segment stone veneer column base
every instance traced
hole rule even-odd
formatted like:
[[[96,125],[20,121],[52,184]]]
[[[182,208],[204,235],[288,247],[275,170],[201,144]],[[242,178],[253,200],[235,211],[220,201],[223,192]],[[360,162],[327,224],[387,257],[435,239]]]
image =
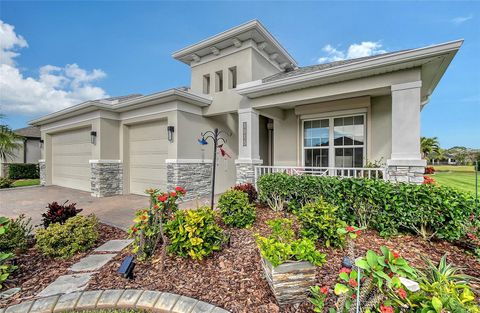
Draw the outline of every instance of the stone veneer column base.
[[[39,171],[40,185],[43,186],[47,185],[46,184],[46,164],[45,160],[40,160],[38,161]]]
[[[105,197],[123,194],[123,165],[120,160],[90,160],[91,174],[91,195],[95,197]]]
[[[389,181],[396,182],[400,182],[418,184],[422,184],[424,180],[423,176],[425,171],[426,161],[424,160],[387,160],[387,176]]]
[[[258,166],[264,163],[263,162],[262,160],[247,161],[239,160],[235,160],[236,166],[236,183],[239,184],[246,183],[250,183],[254,184],[255,182],[255,166]]]
[[[167,190],[170,191],[174,190],[178,186],[183,187],[188,193],[181,199],[184,201],[192,200],[196,198],[204,197],[210,195],[211,191],[212,160],[180,160],[172,159],[167,161]]]

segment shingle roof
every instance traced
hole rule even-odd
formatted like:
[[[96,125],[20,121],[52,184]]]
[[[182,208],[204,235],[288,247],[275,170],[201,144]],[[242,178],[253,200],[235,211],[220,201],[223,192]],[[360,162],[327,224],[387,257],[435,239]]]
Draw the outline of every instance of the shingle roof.
[[[34,126],[31,126],[27,127],[14,130],[14,133],[21,136],[25,137],[36,138],[40,138],[41,136],[40,130],[39,127]]]
[[[106,103],[110,103],[115,104],[130,100],[134,98],[140,97],[144,95],[140,94],[129,94],[131,95],[119,96],[106,98],[94,100],[96,102]]]
[[[370,56],[358,58],[344,60],[331,62],[302,67],[300,67],[294,70],[285,72],[281,72],[268,77],[262,79],[262,83],[270,82],[286,78],[293,77],[304,74],[320,71],[331,68],[344,65],[361,61],[366,60],[373,59],[391,54],[401,52],[409,50],[401,50],[397,51]]]

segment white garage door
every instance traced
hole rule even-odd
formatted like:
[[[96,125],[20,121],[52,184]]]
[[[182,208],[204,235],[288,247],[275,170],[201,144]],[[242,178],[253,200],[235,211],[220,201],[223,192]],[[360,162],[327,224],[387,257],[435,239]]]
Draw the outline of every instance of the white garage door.
[[[165,160],[168,154],[167,128],[167,124],[166,120],[153,122],[130,126],[129,136],[130,180],[130,192],[136,194],[145,195],[144,191],[149,188],[157,188],[162,190],[166,190],[166,167]]]
[[[79,129],[56,134],[52,136],[52,184],[86,191],[90,191],[90,167],[89,160],[91,159],[92,145],[90,141],[90,128]]]

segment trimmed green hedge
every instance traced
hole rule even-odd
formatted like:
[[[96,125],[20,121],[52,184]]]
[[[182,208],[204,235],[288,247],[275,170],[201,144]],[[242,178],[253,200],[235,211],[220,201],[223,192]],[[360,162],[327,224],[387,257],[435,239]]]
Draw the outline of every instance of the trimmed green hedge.
[[[19,179],[34,179],[39,178],[39,169],[38,164],[27,164],[17,163],[13,163],[8,165],[8,176],[9,178],[14,180]]]
[[[465,235],[468,227],[478,219],[480,213],[472,195],[460,192],[448,187],[431,185],[420,185],[400,183],[392,183],[381,180],[327,177],[300,175],[290,175],[282,173],[262,175],[257,182],[259,193],[259,200],[270,205],[280,203],[291,210],[295,211],[305,204],[313,201],[321,196],[326,201],[338,207],[338,217],[350,224],[364,225],[377,230],[384,236],[394,235],[400,232],[411,232],[421,235],[425,238],[435,237],[450,240],[456,240]]]

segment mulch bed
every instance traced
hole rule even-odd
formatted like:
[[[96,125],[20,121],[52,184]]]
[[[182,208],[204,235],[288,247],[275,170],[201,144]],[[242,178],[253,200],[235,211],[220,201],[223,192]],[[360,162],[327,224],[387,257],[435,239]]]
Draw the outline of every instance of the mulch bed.
[[[60,276],[69,273],[68,268],[89,253],[95,248],[108,241],[114,239],[125,239],[127,235],[123,230],[105,224],[99,223],[99,238],[97,246],[85,252],[76,255],[70,259],[66,260],[53,259],[43,255],[36,249],[32,247],[25,251],[18,254],[15,260],[18,269],[11,274],[8,280],[4,285],[4,290],[16,287],[21,287],[22,291],[7,299],[0,299],[0,308],[29,300]]]
[[[125,251],[102,269],[90,282],[88,289],[127,288],[137,288],[155,290],[175,293],[199,299],[224,308],[233,312],[265,313],[286,312],[312,312],[312,306],[306,301],[299,305],[278,306],[263,275],[260,263],[260,256],[255,244],[253,233],[265,234],[269,231],[265,223],[269,219],[285,217],[285,213],[276,213],[267,208],[259,207],[257,211],[257,220],[251,229],[229,229],[231,237],[231,245],[200,262],[173,256],[168,256],[165,261],[165,266],[162,273],[160,262],[160,252],[155,256],[152,262],[136,264],[134,279],[130,281],[119,277],[116,272],[122,260],[129,252]],[[387,239],[381,238],[376,231],[366,231],[357,240],[357,255],[364,255],[368,249],[379,251],[379,247],[384,245],[398,252],[415,266],[422,267],[423,263],[420,256],[424,255],[437,262],[443,254],[447,253],[449,261],[460,267],[465,268],[465,273],[476,276],[480,274],[480,262],[457,247],[446,242],[427,242],[415,236],[407,235]],[[341,267],[341,260],[345,254],[342,250],[321,248],[327,255],[328,262],[317,270],[317,285],[331,286],[335,284],[338,272]]]

